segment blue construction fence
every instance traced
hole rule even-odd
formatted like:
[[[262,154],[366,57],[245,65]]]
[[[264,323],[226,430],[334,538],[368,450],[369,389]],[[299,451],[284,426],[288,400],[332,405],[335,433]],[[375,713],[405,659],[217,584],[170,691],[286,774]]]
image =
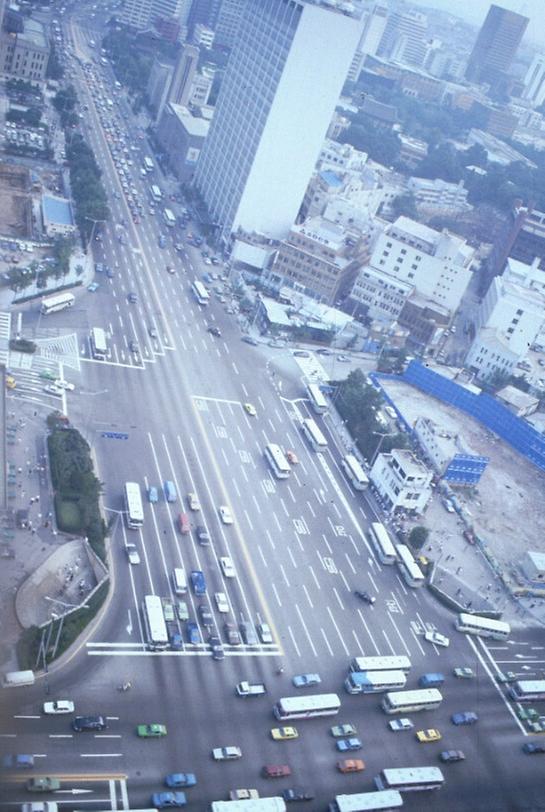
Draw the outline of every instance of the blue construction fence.
[[[443,402],[463,411],[478,421],[489,430],[494,433],[541,470],[545,472],[545,437],[523,419],[516,416],[491,396],[485,393],[475,393],[452,380],[446,378],[418,361],[414,360],[409,363],[402,376],[384,375],[380,373],[374,373],[370,376],[378,383],[381,377],[388,378],[401,379]]]

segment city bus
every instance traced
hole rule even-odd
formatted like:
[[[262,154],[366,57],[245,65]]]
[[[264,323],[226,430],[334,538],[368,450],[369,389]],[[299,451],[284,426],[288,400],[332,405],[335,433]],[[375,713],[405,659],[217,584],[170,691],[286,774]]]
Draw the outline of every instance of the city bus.
[[[476,615],[465,613],[460,613],[455,623],[455,628],[460,631],[484,637],[489,637],[500,640],[507,639],[510,633],[510,627],[508,623]]]
[[[402,544],[396,545],[397,559],[397,564],[401,574],[408,585],[414,588],[421,587],[425,582],[425,577],[416,562],[411,552],[407,546]]]
[[[362,491],[366,489],[369,484],[369,480],[357,458],[351,454],[342,457],[341,464],[348,478],[355,490]]]
[[[318,451],[319,449],[327,447],[327,441],[323,434],[313,419],[304,419],[302,422],[302,430],[311,447],[314,451]]]
[[[340,699],[337,694],[315,694],[306,696],[288,697],[280,698],[273,708],[274,714],[278,720],[301,719],[323,716],[335,715],[339,712],[341,705]]]
[[[361,672],[384,671],[390,670],[401,671],[406,674],[410,671],[411,665],[410,659],[405,655],[388,655],[384,656],[355,657],[350,661],[350,672]]]
[[[402,806],[403,802],[401,794],[396,790],[384,790],[380,791],[371,791],[359,793],[345,794],[336,796],[334,801],[329,804],[329,812],[372,812],[380,810],[388,811]]]
[[[75,298],[73,294],[69,293],[62,293],[60,294],[44,298],[41,303],[40,312],[45,315],[54,312],[62,310],[73,306],[75,302]]]
[[[383,699],[381,705],[382,709],[388,714],[399,713],[404,713],[422,710],[431,710],[440,706],[443,698],[439,690],[435,688],[403,691],[388,692]]]
[[[144,156],[143,161],[143,167],[147,173],[150,173],[154,171],[154,165],[152,159],[148,156]]]
[[[511,685],[508,692],[511,699],[520,702],[545,700],[545,680],[518,680]]]
[[[264,798],[247,800],[215,801],[211,804],[211,812],[286,812],[287,807],[285,801],[279,796],[272,796]]]
[[[107,357],[108,349],[106,334],[102,328],[95,327],[91,329],[90,339],[92,355],[94,359],[103,360]]]
[[[379,522],[373,522],[370,527],[369,532],[369,536],[371,543],[376,551],[380,561],[384,564],[389,565],[393,564],[397,559],[396,549],[384,525]]]
[[[406,674],[402,671],[388,670],[386,671],[356,672],[349,672],[344,684],[347,692],[354,695],[359,694],[377,693],[395,690],[404,688],[406,684]]]
[[[266,446],[264,450],[264,454],[267,461],[276,478],[282,479],[284,478],[288,478],[291,472],[291,468],[280,446],[271,443]]]
[[[313,411],[317,414],[323,414],[327,411],[328,405],[326,400],[319,386],[312,383],[307,385],[307,391]]]
[[[127,526],[131,529],[137,529],[143,526],[144,520],[144,515],[140,487],[138,483],[132,482],[126,482],[124,488],[124,494],[126,513],[126,518]]]
[[[165,223],[167,227],[172,228],[176,225],[176,218],[173,212],[168,208],[163,209],[163,218]]]
[[[200,306],[204,306],[208,305],[210,297],[208,292],[203,284],[200,281],[196,280],[192,283],[191,288],[192,292],[197,302]]]
[[[153,595],[145,595],[142,605],[142,608],[148,645],[151,650],[162,650],[167,648],[169,644],[169,640],[163,612],[162,602],[159,596]]]
[[[374,778],[376,787],[380,790],[394,789],[399,792],[414,791],[423,791],[439,789],[444,785],[444,777],[441,770],[437,767],[433,766],[426,767],[394,768],[384,769]]]
[[[152,198],[154,202],[159,203],[162,201],[162,194],[161,190],[156,184],[152,184],[150,188],[150,193]]]

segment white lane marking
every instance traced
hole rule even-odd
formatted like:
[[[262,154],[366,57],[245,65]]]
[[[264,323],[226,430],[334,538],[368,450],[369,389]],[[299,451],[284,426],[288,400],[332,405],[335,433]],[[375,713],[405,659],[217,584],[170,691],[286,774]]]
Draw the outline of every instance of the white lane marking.
[[[291,626],[288,626],[288,632],[291,638],[294,647],[297,653],[297,656],[301,657],[301,652],[296,642]]]
[[[282,564],[280,564],[280,570],[287,586],[290,587],[290,584],[285,572],[284,568]]]
[[[320,626],[320,631],[331,656],[335,656],[332,648],[326,635],[325,631],[322,626],[321,628]]]
[[[312,640],[310,633],[305,623],[301,612],[298,604],[295,604],[295,608],[301,624],[305,632],[306,637],[309,644],[313,652],[314,656],[317,656],[317,651]]]
[[[331,621],[337,633],[342,646],[345,652],[346,656],[349,656],[349,651],[345,643],[340,631],[334,618],[330,608],[327,606],[327,611],[329,615]]]
[[[305,585],[303,585],[303,589],[307,598],[309,604],[312,610],[314,607],[314,605],[311,599],[307,589]]]

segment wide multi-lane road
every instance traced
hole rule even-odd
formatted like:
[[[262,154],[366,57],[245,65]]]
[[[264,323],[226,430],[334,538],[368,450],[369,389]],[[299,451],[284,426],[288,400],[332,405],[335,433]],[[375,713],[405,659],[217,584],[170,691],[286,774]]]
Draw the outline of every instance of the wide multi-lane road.
[[[50,316],[39,324],[45,335],[70,326],[78,330],[82,372],[80,392],[68,398],[69,414],[93,446],[104,487],[104,509],[115,521],[111,536],[112,592],[104,617],[62,671],[51,670],[47,685],[50,695],[73,698],[78,714],[99,713],[108,717],[108,729],[98,734],[72,734],[68,718],[40,716],[46,683],[18,692],[3,732],[2,751],[35,753],[39,773],[63,776],[63,794],[54,796],[63,809],[144,807],[170,771],[196,772],[199,785],[188,791],[191,808],[199,809],[237,787],[258,787],[264,796],[289,786],[306,786],[317,794],[310,808],[322,810],[337,792],[372,789],[372,778],[384,767],[437,764],[441,749],[463,749],[466,762],[445,766],[446,786],[434,798],[406,797],[406,807],[475,810],[532,809],[542,804],[542,758],[522,755],[524,731],[493,678],[500,668],[538,676],[544,664],[543,645],[538,636],[515,630],[510,642],[486,643],[453,632],[451,615],[433,601],[427,591],[408,588],[395,567],[380,565],[364,533],[375,512],[367,497],[353,492],[339,469],[340,455],[327,421],[318,418],[329,444],[319,455],[306,446],[299,429],[300,419],[310,414],[296,360],[285,360],[281,390],[269,364],[271,350],[242,344],[239,327],[216,300],[200,309],[188,288],[200,267],[197,255],[158,248],[159,225],[149,214],[135,227],[130,219],[93,102],[89,98],[91,135],[112,201],[113,223],[104,229],[99,258],[114,270],[114,278],[99,277],[99,290],[84,295],[86,307]],[[227,646],[223,662],[213,662],[201,623],[202,644],[189,644],[182,622],[183,650],[149,652],[141,612],[142,598],[148,593],[174,600],[171,572],[179,565],[204,571],[208,588],[205,598],[186,593],[190,619],[198,622],[198,604],[205,604],[213,614],[213,628],[225,642],[223,622],[268,622],[273,630],[273,644]],[[420,745],[411,732],[391,733],[378,696],[352,697],[341,687],[352,655],[407,654],[413,663],[407,687],[415,687],[421,673],[441,671],[446,676],[440,709],[412,715],[416,728],[439,728],[443,741]],[[295,694],[292,675],[318,671],[323,682],[318,690],[339,692],[343,706],[338,717],[297,722],[299,740],[280,743],[271,740],[272,704],[278,697]],[[123,483],[130,480],[161,489],[165,479],[175,482],[178,503],[145,504],[144,527],[128,531],[123,520]],[[359,729],[366,772],[340,776],[330,724],[349,721]],[[267,468],[262,449],[270,441],[293,450],[300,459],[287,480],[276,481]],[[87,335],[91,326],[103,326],[109,333],[110,358],[103,363],[91,359]],[[269,691],[263,699],[235,698],[234,685],[242,679],[265,682]],[[181,536],[176,521],[178,512],[189,512],[186,493],[196,492],[202,510],[191,514],[192,532]],[[242,760],[218,765],[209,758],[212,747],[233,744],[242,747]],[[159,740],[138,740],[134,728],[141,722],[166,723],[169,736]],[[259,776],[263,764],[290,764],[293,777],[269,782]],[[467,709],[480,714],[475,727],[453,727],[449,714]],[[452,638],[447,650],[424,641],[424,631],[436,629]],[[124,549],[127,540],[136,544],[142,564],[130,567]],[[458,681],[452,674],[453,666],[472,666],[476,679]],[[218,558],[230,555],[238,577],[224,578]],[[219,614],[212,596],[217,590],[226,593],[230,612]],[[193,528],[204,523],[211,536],[211,546],[199,545]],[[230,505],[235,524],[222,525],[217,506]],[[353,589],[364,589],[377,599],[372,607],[359,602]],[[20,783],[5,796],[7,801],[22,800]],[[104,431],[127,432],[128,440],[106,439]],[[140,343],[138,359],[128,350],[131,339]],[[120,694],[116,686],[129,679],[133,688]],[[145,195],[134,165],[132,183]],[[219,339],[206,330],[211,323],[222,330]],[[247,415],[243,403],[253,403],[257,416]],[[176,265],[175,275],[166,274],[166,262]]]

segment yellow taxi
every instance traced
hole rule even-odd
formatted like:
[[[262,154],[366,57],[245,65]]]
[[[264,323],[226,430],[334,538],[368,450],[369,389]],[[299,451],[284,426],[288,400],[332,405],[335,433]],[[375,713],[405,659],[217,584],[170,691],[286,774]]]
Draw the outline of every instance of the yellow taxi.
[[[282,727],[271,729],[271,735],[273,740],[280,741],[285,740],[294,739],[298,738],[298,732],[296,728],[292,727]]]
[[[426,730],[421,730],[416,732],[416,737],[418,741],[424,743],[437,741],[441,740],[442,737],[440,733],[437,729],[428,729]]]

